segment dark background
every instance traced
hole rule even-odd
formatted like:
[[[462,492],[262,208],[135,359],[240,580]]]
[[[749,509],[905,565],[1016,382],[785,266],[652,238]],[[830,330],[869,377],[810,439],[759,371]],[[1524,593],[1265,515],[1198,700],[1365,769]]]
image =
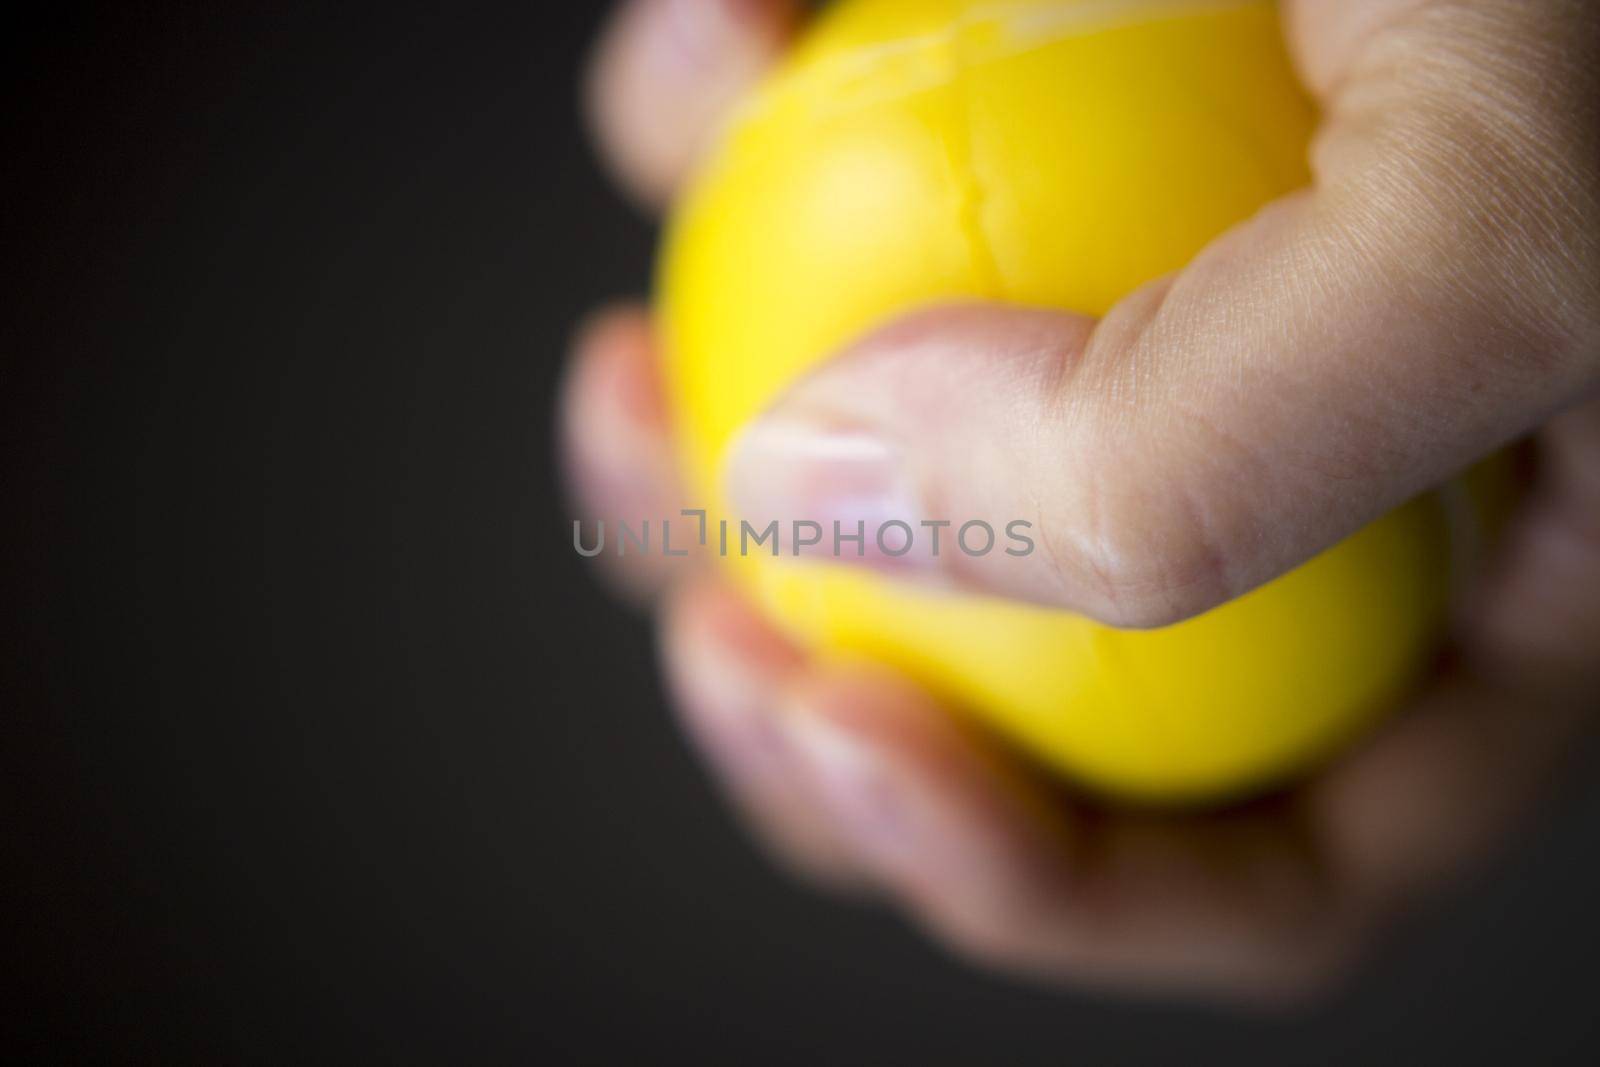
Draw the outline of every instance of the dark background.
[[[645,622],[610,604],[571,550],[551,452],[552,399],[571,322],[599,300],[646,287],[653,233],[601,180],[578,123],[577,73],[602,5],[523,3],[490,10],[451,6],[124,6],[38,15],[8,31],[0,176],[3,210],[4,585],[5,913],[21,944],[6,954],[5,1051],[19,1058],[226,1062],[1249,1063],[1596,1061],[1600,790],[1581,782],[1491,876],[1420,915],[1346,994],[1309,1014],[1267,1018],[1054,993],[994,980],[947,960],[888,915],[818,898],[783,881],[743,841],[668,724]]]

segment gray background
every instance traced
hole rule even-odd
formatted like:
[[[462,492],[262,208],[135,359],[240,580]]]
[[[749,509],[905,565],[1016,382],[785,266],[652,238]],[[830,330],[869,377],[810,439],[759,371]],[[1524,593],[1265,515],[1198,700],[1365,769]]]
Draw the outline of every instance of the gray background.
[[[24,946],[7,961],[6,1048],[21,1058],[184,1062],[1285,1063],[1594,1061],[1598,790],[1580,782],[1489,878],[1441,901],[1398,936],[1357,985],[1323,1009],[1271,1018],[1041,991],[993,979],[947,960],[887,914],[819,899],[781,880],[741,839],[667,722],[645,623],[609,603],[571,551],[550,451],[552,397],[569,323],[600,299],[645,288],[654,233],[603,185],[576,122],[575,75],[599,5],[522,3],[503,7],[130,5],[40,13],[10,33],[3,151],[5,486],[5,813],[8,905]]]

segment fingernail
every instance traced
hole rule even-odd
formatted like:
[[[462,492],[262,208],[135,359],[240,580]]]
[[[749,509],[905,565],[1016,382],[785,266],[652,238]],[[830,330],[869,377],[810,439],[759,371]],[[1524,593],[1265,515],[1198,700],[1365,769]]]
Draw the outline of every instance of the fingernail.
[[[785,711],[778,718],[792,756],[836,828],[870,865],[902,869],[927,862],[926,813],[919,811],[916,796],[866,746],[802,709]]]
[[[657,0],[667,31],[662,38],[664,45],[674,51],[677,59],[696,65],[722,61],[730,50],[743,47],[753,32],[763,29],[771,5],[761,0]]]
[[[697,747],[734,784],[772,784],[777,778],[794,775],[794,762],[787,737],[778,724],[770,706],[771,693],[784,666],[777,664],[756,664],[703,651],[682,655],[672,677],[681,717]]]
[[[760,530],[777,521],[780,555],[860,562],[892,571],[925,566],[932,562],[920,495],[897,448],[869,430],[833,426],[785,416],[768,416],[751,425],[735,444],[727,464],[726,487],[734,512]]]
[[[686,720],[698,747],[727,777],[737,783],[769,782],[778,776],[791,773],[787,739],[770,714],[763,713],[750,693],[743,690],[736,679],[714,684],[699,683],[684,704]]]

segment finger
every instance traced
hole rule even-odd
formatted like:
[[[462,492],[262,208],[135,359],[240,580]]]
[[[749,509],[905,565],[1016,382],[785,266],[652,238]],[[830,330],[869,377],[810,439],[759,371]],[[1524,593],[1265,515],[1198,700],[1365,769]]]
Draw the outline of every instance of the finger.
[[[1068,803],[960,725],[925,695],[892,676],[844,669],[815,675],[798,687],[781,721],[822,803],[863,864],[933,935],[962,956],[1001,970],[1090,985],[1267,998],[1304,990],[1332,975],[1358,942],[1327,902],[1327,887],[1294,811],[1264,806],[1220,817],[1178,818],[1098,812]]]
[[[1119,626],[1156,626],[1187,618],[1275,577],[1540,423],[1600,379],[1600,197],[1595,133],[1561,117],[1548,86],[1593,86],[1593,69],[1547,25],[1558,7],[1520,6],[1529,21],[1510,60],[1473,19],[1463,37],[1435,18],[1383,38],[1385,51],[1332,95],[1316,157],[1317,187],[1276,204],[1218,239],[1181,272],[1132,294],[1098,323],[1064,313],[992,306],[935,309],[882,331],[797,384],[735,444],[726,477],[734,508],[759,522],[800,519],[880,529],[893,519],[1024,523],[1036,549],[1004,539],[987,553],[983,531],[973,531],[972,554],[952,548],[933,559],[929,536],[892,564],[906,576],[1074,609]]]
[[[1459,664],[1411,711],[1326,776],[1314,792],[1314,814],[1322,825],[1325,848],[1347,890],[1378,904],[1403,900],[1482,861],[1560,776],[1554,772],[1581,747],[1575,743],[1593,728],[1600,677],[1595,636],[1600,630],[1600,407],[1594,403],[1560,418],[1541,435],[1539,473],[1533,492],[1506,538],[1502,563],[1472,600],[1460,640]]]
[[[862,668],[820,668],[797,681],[777,720],[802,776],[834,828],[866,870],[938,926],[969,940],[983,936],[1001,922],[1020,922],[1068,890],[1068,836],[1050,800],[916,687],[886,672]]]
[[[1559,771],[1593,716],[1588,693],[1502,685],[1465,671],[1441,679],[1420,701],[1315,784],[1307,799],[1319,850],[1345,904],[1374,923],[1386,920],[1429,891],[1472,873],[1488,861],[1560,779]]]
[[[684,730],[710,766],[748,827],[782,865],[813,882],[835,888],[858,888],[863,877],[851,851],[822,812],[808,783],[801,775],[774,715],[784,691],[807,667],[803,655],[750,610],[734,592],[708,580],[682,589],[668,606],[662,625],[663,658]]]
[[[599,44],[591,66],[587,103],[601,148],[625,188],[647,205],[661,206],[682,180],[729,108],[772,64],[790,35],[799,5],[791,0],[630,0],[617,11]]]
[[[624,541],[620,524],[627,523],[631,531],[661,538],[661,523],[678,515],[681,499],[659,379],[658,354],[647,314],[640,308],[623,305],[595,314],[578,332],[562,392],[560,430],[563,465],[579,514],[576,540],[586,552],[595,550],[608,575],[625,591],[643,598],[688,571],[691,559],[665,555],[657,542],[638,550]],[[680,548],[695,549],[694,537],[682,537]]]
[[[1499,566],[1487,574],[1473,598],[1464,605],[1468,613],[1460,639],[1471,662],[1500,681],[1528,681],[1540,689],[1582,689],[1578,683],[1600,671],[1595,652],[1596,634],[1600,632],[1600,402],[1590,402],[1551,421],[1535,440],[1536,471],[1533,486],[1504,537]]]
[[[914,687],[880,671],[812,665],[724,587],[705,581],[679,591],[663,624],[664,656],[685,727],[753,832],[784,866],[815,882],[838,888],[885,887],[937,937],[966,958],[1008,971],[1104,985],[1266,993],[1296,977],[1319,974],[1328,957],[1311,951],[1332,941],[1330,930],[1314,931],[1314,874],[1299,840],[1275,814],[1200,820],[1097,816],[1071,806]]]

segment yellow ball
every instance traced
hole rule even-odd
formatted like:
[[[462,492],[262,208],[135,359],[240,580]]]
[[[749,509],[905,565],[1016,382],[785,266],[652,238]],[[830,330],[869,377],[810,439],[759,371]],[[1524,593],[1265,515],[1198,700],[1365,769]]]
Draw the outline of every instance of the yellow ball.
[[[668,381],[689,482],[715,519],[724,514],[719,468],[730,438],[799,374],[872,327],[920,305],[962,297],[1012,301],[1098,314],[1139,284],[1181,266],[1209,240],[1271,199],[1309,182],[1305,155],[1316,115],[1293,77],[1271,4],[1117,0],[844,0],[821,17],[785,67],[741,108],[671,223],[658,278]],[[822,654],[864,655],[896,666],[1067,775],[1107,792],[1152,802],[1219,798],[1283,779],[1398,700],[1426,660],[1439,631],[1449,576],[1451,499],[1436,493],[1410,503],[1291,573],[1213,612],[1158,631],[1121,631],[1066,613],[989,599],[917,591],[867,572],[756,559],[734,568],[777,623]]]

